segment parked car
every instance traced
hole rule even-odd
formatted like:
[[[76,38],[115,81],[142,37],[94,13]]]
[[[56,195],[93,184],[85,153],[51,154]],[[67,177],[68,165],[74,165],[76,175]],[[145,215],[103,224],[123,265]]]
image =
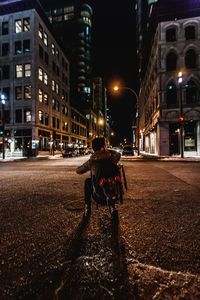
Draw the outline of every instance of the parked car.
[[[67,148],[63,150],[62,154],[63,158],[70,157],[74,156],[73,155],[73,153],[74,149],[71,147],[67,147]]]
[[[127,155],[133,156],[134,154],[134,150],[133,146],[129,145],[125,145],[123,148],[122,153],[123,156],[129,156]]]

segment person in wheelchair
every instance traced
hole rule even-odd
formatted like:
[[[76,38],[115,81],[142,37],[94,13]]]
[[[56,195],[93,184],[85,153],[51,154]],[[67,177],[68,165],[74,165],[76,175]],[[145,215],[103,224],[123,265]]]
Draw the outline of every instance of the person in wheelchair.
[[[107,149],[106,142],[104,137],[101,137],[93,139],[92,144],[92,148],[94,152],[90,157],[90,159],[77,168],[76,171],[77,174],[83,174],[89,171],[91,171],[91,176],[85,180],[84,190],[85,212],[84,211],[85,216],[90,216],[91,212],[91,203],[93,197],[94,199],[95,190],[97,186],[97,182],[95,182],[98,176],[99,168],[100,166],[106,169],[106,165],[107,167],[111,161],[111,164],[117,165],[120,160],[121,156],[121,154],[115,150]],[[108,170],[111,171],[112,173],[112,170]],[[110,166],[109,169],[111,169]]]

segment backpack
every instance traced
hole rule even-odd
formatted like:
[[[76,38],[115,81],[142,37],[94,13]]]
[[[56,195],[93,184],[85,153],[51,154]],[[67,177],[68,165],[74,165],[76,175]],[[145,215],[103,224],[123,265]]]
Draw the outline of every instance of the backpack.
[[[93,190],[93,197],[97,204],[106,205],[112,205],[116,203],[122,202],[122,198],[123,190],[120,169],[120,167],[112,162],[113,161],[109,158],[110,159],[104,159],[98,160],[94,162],[95,166],[95,175],[92,176]]]

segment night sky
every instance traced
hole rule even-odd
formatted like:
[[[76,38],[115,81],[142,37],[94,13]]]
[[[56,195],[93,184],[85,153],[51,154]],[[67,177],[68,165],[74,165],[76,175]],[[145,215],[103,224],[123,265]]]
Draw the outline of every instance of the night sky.
[[[132,133],[131,126],[134,115],[134,107],[136,99],[131,92],[125,91],[121,91],[120,95],[113,95],[109,92],[113,82],[121,82],[123,86],[129,87],[137,91],[137,70],[135,56],[136,58],[135,39],[135,29],[134,6],[134,0],[128,0],[119,1],[109,0],[90,0],[86,1],[91,5],[94,14],[93,19],[93,67],[94,75],[102,77],[108,90],[108,105],[111,109],[111,114],[114,122],[113,125],[113,129],[115,133],[115,142],[118,143],[125,138],[129,141],[132,137]]]

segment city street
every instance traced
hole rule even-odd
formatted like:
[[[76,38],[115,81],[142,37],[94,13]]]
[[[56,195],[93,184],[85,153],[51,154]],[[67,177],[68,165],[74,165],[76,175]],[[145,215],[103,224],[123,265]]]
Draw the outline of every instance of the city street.
[[[200,300],[200,162],[180,162],[127,159],[122,159],[128,182],[128,189],[125,193],[123,204],[118,206],[120,219],[118,228],[112,224],[106,208],[93,205],[91,219],[88,221],[83,218],[84,205],[83,196],[84,179],[90,174],[77,175],[75,171],[76,167],[84,162],[89,157],[77,157],[79,158],[39,159],[32,158],[22,161],[0,163],[1,188],[0,193],[0,300],[33,299],[49,300],[54,299],[64,300],[79,299],[131,299],[158,300],[168,299]]]

